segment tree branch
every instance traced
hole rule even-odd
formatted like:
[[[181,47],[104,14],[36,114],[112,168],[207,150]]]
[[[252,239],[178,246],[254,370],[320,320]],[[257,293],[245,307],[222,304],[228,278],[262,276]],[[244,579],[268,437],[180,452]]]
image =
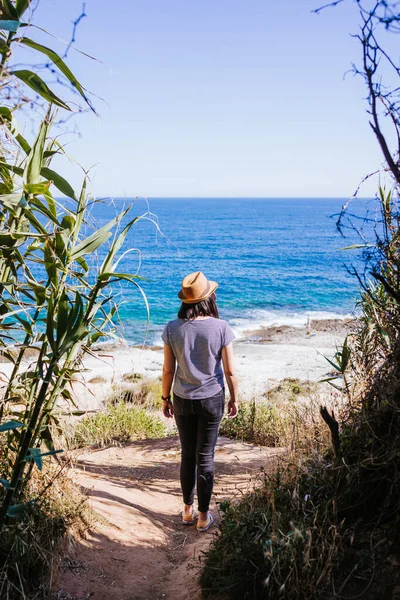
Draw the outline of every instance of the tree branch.
[[[333,410],[331,416],[325,406],[320,406],[320,412],[321,416],[328,426],[330,430],[333,449],[335,457],[338,458],[341,456],[341,444],[339,434],[339,425],[334,415],[334,411]]]

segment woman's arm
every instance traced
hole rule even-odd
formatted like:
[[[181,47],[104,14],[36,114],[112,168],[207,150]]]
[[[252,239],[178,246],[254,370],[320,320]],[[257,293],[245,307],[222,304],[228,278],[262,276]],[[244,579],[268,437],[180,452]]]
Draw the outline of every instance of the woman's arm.
[[[222,348],[222,357],[224,372],[230,394],[230,399],[228,403],[228,417],[233,418],[237,415],[238,409],[238,395],[239,389],[237,373],[234,363],[234,356],[232,342],[227,346]]]
[[[162,372],[162,394],[163,398],[169,398],[175,373],[176,360],[171,348],[168,344],[164,344],[164,362]],[[167,401],[163,401],[163,405],[162,410],[165,417],[169,418],[173,418],[173,412],[172,403]]]

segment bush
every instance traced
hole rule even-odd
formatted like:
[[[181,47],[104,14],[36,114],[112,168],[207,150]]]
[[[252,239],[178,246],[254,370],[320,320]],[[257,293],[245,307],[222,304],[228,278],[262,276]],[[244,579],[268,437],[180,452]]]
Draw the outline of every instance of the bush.
[[[351,577],[355,577],[358,587],[352,590],[346,587],[346,593],[354,591],[354,597],[371,582],[374,569],[385,564],[387,548],[394,542],[395,533],[390,542],[387,535],[379,537],[372,521],[360,528],[358,515],[362,515],[363,507],[358,504],[364,492],[359,484],[344,488],[345,482],[337,480],[337,467],[332,463],[332,455],[275,472],[250,493],[242,497],[239,502],[221,502],[220,509],[223,514],[219,536],[215,537],[204,559],[200,581],[205,598],[225,593],[230,600],[274,600],[281,598],[288,600],[327,600],[339,597],[334,590],[344,590]],[[338,503],[353,508],[354,514],[346,518],[344,511],[338,511]],[[337,498],[340,487],[344,489],[343,497]],[[375,546],[379,548],[378,554],[374,554]],[[370,595],[370,599],[384,596]],[[356,475],[357,467],[351,475]]]
[[[276,446],[281,444],[283,440],[286,440],[286,432],[290,423],[285,415],[274,406],[264,403],[258,403],[254,400],[246,404],[243,403],[240,407],[239,413],[235,419],[223,419],[220,430],[220,435],[260,445],[271,446]]]
[[[109,444],[124,443],[141,439],[166,437],[166,430],[161,418],[155,416],[150,414],[143,408],[121,401],[116,404],[109,406],[107,410],[91,415],[86,416],[81,420],[78,423],[71,433],[67,435],[70,447],[84,447],[90,445],[104,446]]]
[[[310,489],[301,482],[294,488],[284,480],[285,475],[277,471],[271,480],[266,480],[258,489],[242,498],[239,503],[225,502],[220,504],[220,508],[224,515],[221,525],[221,535],[214,540],[207,554],[200,580],[205,597],[211,597],[215,594],[227,593],[228,597],[235,600],[251,600],[285,598],[285,600],[311,600],[316,597],[313,593],[317,582],[322,586],[326,583],[331,565],[327,563],[329,553],[336,548],[335,531],[331,532],[324,541],[325,552],[318,541],[320,534],[318,523],[314,522],[311,508],[312,502],[301,488]],[[327,566],[325,576],[321,575]]]
[[[90,525],[93,519],[85,497],[65,474],[60,474],[49,488],[45,489],[54,478],[59,467],[53,463],[45,465],[42,473],[34,472],[25,494],[26,501],[36,498],[36,502],[28,505],[25,511],[8,520],[0,538],[0,597],[4,600],[21,600],[21,598],[44,598],[50,586],[51,573],[57,568],[61,552],[61,543],[67,530],[74,528],[82,534]]]
[[[137,378],[135,373],[133,376],[131,375],[124,377],[124,383],[117,386],[115,393],[108,401],[109,404],[116,404],[123,402],[142,407],[150,411],[157,410],[161,410],[162,404],[161,396],[162,392],[161,378],[154,380],[150,380],[142,382],[141,377]]]

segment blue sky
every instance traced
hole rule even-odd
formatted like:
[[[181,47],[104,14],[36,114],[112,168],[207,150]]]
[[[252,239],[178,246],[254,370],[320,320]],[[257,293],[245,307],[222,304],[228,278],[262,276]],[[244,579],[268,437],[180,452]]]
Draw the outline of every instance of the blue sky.
[[[350,0],[317,16],[310,11],[322,3],[317,0],[130,0],[86,0],[87,18],[82,20],[77,33],[77,47],[97,57],[102,62],[94,62],[75,52],[70,52],[69,63],[85,86],[104,100],[94,99],[100,118],[92,114],[78,115],[75,121],[81,135],[74,137],[68,147],[69,154],[90,171],[92,191],[95,195],[165,197],[171,196],[278,197],[317,196],[345,197],[352,194],[362,177],[380,166],[382,159],[365,112],[365,90],[361,79],[343,75],[360,57],[360,46],[350,35],[358,30],[357,6]],[[70,39],[71,21],[80,13],[81,2],[76,0],[42,0],[33,21],[62,39]],[[77,186],[82,178],[80,170],[68,162],[60,169]],[[62,45],[32,30],[29,35],[62,50]],[[374,193],[375,183],[365,185],[362,196]]]

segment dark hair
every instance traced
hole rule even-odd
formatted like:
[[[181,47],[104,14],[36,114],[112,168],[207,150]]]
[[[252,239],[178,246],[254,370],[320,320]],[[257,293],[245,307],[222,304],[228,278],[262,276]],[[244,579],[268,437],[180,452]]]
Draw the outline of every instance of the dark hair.
[[[194,304],[188,304],[183,302],[178,313],[178,318],[186,320],[190,320],[200,316],[208,316],[212,317],[219,318],[219,314],[218,309],[216,302],[216,296],[213,292],[209,297],[204,300]]]

